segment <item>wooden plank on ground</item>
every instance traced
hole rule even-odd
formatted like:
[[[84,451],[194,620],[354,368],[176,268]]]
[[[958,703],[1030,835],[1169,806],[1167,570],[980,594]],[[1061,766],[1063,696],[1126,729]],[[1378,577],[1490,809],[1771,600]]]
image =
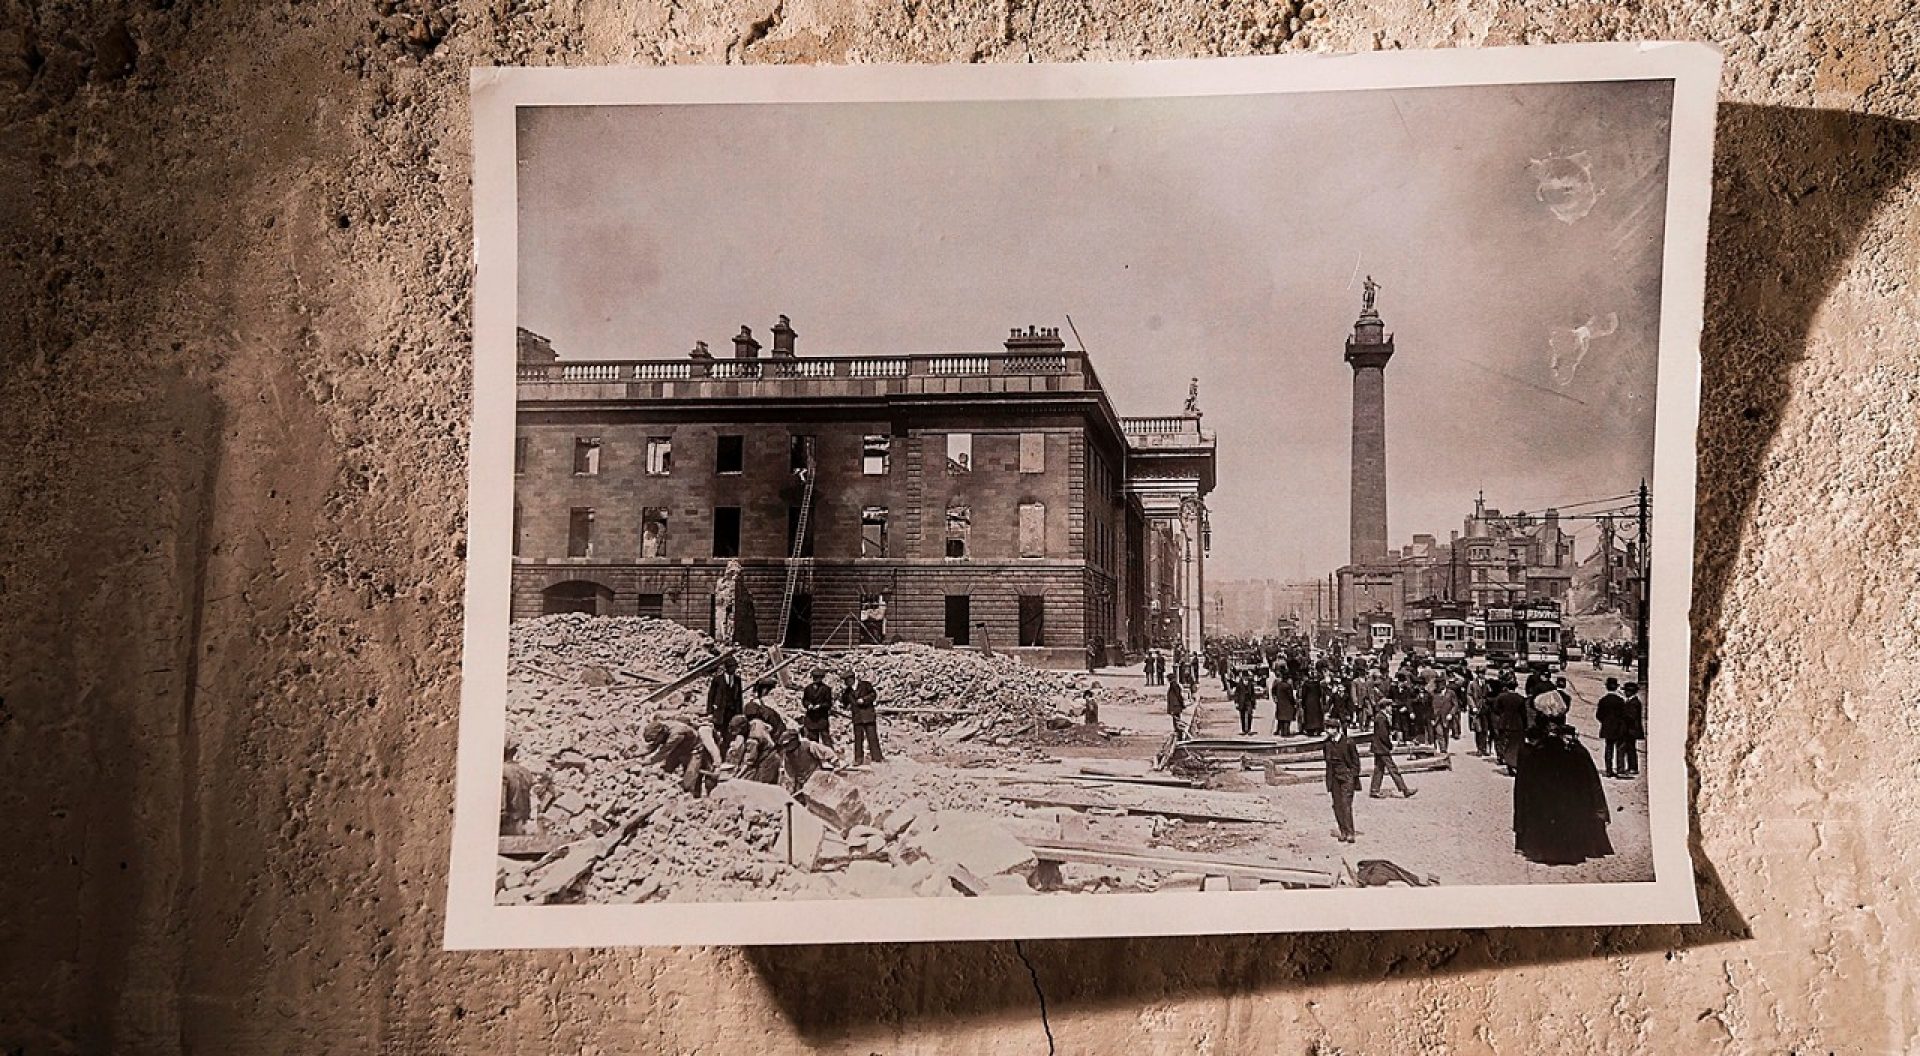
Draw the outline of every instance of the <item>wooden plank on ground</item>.
[[[1267,800],[1251,795],[1135,785],[1080,788],[1064,784],[1009,784],[999,791],[1003,797],[1036,806],[1065,806],[1086,809],[1101,808],[1198,820],[1246,822],[1281,824],[1288,819]]]
[[[1192,788],[1201,788],[1205,787],[1201,782],[1170,775],[1123,771],[1084,764],[1079,770],[1078,776],[1106,781],[1162,786]]]
[[[1037,858],[1054,861],[1201,874],[1205,876],[1239,877],[1300,887],[1329,888],[1336,885],[1338,874],[1325,870],[1282,865],[1247,858],[1206,856],[1167,849],[1138,846],[1063,841],[1031,841],[1026,844]]]

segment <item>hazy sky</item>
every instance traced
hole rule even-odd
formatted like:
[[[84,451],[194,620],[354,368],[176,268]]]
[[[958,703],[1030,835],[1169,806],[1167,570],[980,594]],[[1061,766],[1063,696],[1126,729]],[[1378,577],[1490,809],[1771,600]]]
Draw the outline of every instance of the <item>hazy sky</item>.
[[[1075,324],[1121,415],[1176,414],[1195,375],[1206,423],[1220,438],[1211,575],[1317,577],[1346,561],[1351,372],[1341,358],[1368,272],[1381,285],[1378,307],[1398,347],[1387,373],[1390,540],[1458,528],[1478,489],[1506,512],[1624,494],[1650,473],[1670,84],[1626,82],[1183,99],[974,104],[742,105],[522,109],[520,118],[519,323],[551,338],[565,359],[679,358],[700,338],[723,356],[742,322],[764,341],[778,312],[792,316],[802,356],[997,349],[1010,326]]]

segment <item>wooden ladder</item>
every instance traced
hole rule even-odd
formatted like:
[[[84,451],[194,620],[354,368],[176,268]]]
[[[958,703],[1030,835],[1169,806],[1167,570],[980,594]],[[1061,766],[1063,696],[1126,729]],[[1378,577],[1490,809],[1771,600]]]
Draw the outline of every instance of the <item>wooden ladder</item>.
[[[779,645],[784,646],[787,641],[794,602],[803,569],[811,565],[811,559],[803,556],[808,536],[811,509],[817,477],[809,454],[806,467],[801,472],[804,479],[803,493],[791,552],[788,564],[781,612]]]

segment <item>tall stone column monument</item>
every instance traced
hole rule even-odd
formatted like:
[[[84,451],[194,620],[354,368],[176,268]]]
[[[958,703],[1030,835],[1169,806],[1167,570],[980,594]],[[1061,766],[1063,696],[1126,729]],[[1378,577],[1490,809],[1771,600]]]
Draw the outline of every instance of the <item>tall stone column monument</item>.
[[[1350,562],[1355,565],[1378,563],[1386,559],[1388,548],[1384,371],[1394,352],[1393,336],[1386,333],[1375,306],[1377,286],[1369,275],[1365,281],[1362,310],[1346,343],[1345,360],[1353,370],[1352,433],[1350,499]]]

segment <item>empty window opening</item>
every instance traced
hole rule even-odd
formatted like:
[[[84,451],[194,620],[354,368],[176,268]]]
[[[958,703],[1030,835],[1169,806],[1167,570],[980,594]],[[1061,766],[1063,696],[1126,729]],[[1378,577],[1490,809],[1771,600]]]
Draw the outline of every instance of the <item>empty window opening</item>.
[[[886,597],[884,593],[863,593],[860,598],[859,619],[862,641],[867,644],[882,644],[885,640],[885,626],[887,610]]]
[[[861,545],[861,557],[883,558],[888,556],[888,508],[883,506],[866,506],[862,512]]]
[[[590,615],[611,615],[614,598],[611,589],[596,583],[583,581],[565,581],[548,587],[542,591],[542,612],[549,615],[561,613],[582,613]]]
[[[1026,647],[1045,646],[1044,620],[1045,602],[1044,595],[1020,595],[1019,600],[1019,645]]]
[[[722,435],[717,437],[716,454],[716,472],[722,474],[738,474],[744,472],[744,437],[740,435]]]
[[[945,552],[947,558],[964,558],[968,556],[968,537],[970,533],[971,517],[971,507],[964,505],[948,506]]]
[[[972,433],[949,433],[947,437],[947,468],[950,473],[971,473],[973,466],[972,443]]]
[[[590,508],[571,508],[569,515],[568,556],[575,558],[589,557],[592,553],[592,540],[594,516],[594,510]]]
[[[668,509],[660,507],[645,507],[642,512],[641,558],[659,558],[667,556],[666,544],[668,525]]]
[[[650,475],[670,475],[672,466],[672,448],[671,439],[667,437],[649,437],[646,443],[646,473]]]
[[[862,471],[864,475],[885,475],[889,472],[890,460],[891,437],[887,435],[869,434],[864,437]]]
[[[713,537],[712,556],[728,558],[740,556],[742,519],[740,507],[715,507],[713,511]]]
[[[971,618],[970,613],[970,597],[966,595],[946,595],[944,607],[944,635],[955,645],[961,646],[970,645]]]
[[[598,475],[600,470],[601,440],[596,437],[576,437],[574,444],[573,469],[574,474],[587,476]]]

